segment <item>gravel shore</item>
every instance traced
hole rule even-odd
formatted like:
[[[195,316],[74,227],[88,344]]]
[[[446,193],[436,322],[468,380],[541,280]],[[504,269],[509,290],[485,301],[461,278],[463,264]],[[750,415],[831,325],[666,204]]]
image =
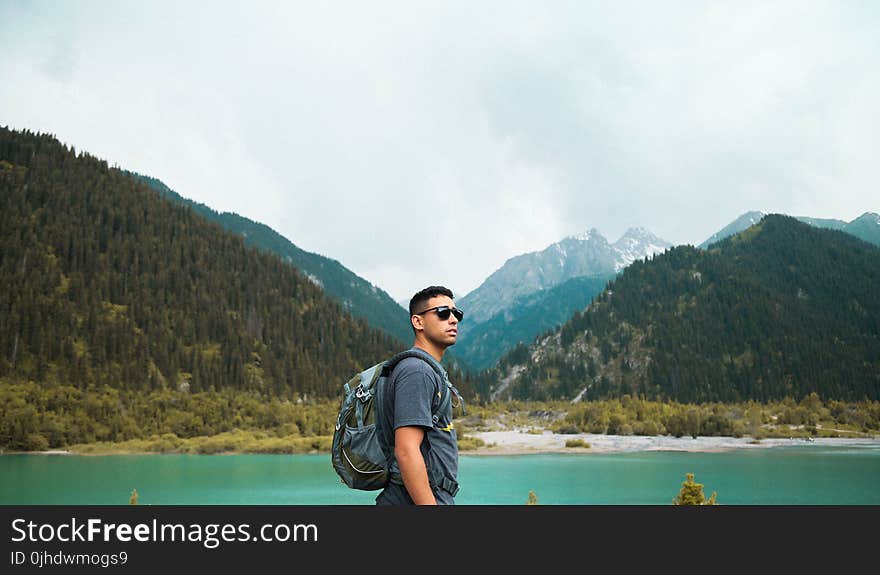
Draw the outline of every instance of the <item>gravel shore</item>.
[[[757,441],[751,437],[711,437],[629,436],[590,434],[558,434],[547,431],[537,434],[514,430],[502,431],[468,432],[467,436],[481,439],[486,444],[482,447],[462,452],[462,454],[483,455],[504,455],[546,453],[598,453],[652,451],[717,452],[735,449],[749,449],[804,445],[829,446],[871,446],[880,448],[880,437],[852,438],[817,438],[810,440],[799,438],[770,438]],[[591,447],[566,447],[566,441],[581,439]]]

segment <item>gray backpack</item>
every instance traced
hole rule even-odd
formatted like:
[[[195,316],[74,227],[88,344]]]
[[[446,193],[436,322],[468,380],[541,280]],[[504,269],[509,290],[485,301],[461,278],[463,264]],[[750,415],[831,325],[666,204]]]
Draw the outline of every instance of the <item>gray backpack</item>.
[[[427,362],[446,384],[442,388],[441,400],[436,410],[432,412],[433,422],[437,423],[439,416],[450,404],[452,391],[456,393],[437,361],[425,352],[411,349],[402,352],[357,374],[344,384],[344,394],[334,433],[331,450],[331,456],[334,469],[344,483],[350,488],[362,490],[376,490],[384,488],[390,479],[390,461],[392,456],[389,439],[392,432],[382,416],[383,411],[380,406],[386,401],[387,382],[394,367],[402,360],[409,357],[417,357]]]

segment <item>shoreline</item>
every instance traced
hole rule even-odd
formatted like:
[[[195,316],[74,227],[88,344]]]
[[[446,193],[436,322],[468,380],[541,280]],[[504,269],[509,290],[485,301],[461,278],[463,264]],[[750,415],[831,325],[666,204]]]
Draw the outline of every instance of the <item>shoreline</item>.
[[[470,449],[460,449],[460,456],[530,455],[535,454],[600,454],[663,451],[696,452],[721,452],[739,449],[766,449],[776,447],[810,446],[819,447],[871,447],[880,448],[880,436],[844,437],[816,437],[766,438],[757,440],[752,437],[706,436],[693,437],[613,435],[581,433],[577,434],[560,434],[545,430],[540,435],[523,430],[468,432],[465,437],[480,439],[485,445]],[[144,452],[112,448],[105,451],[87,452],[59,449],[23,452],[0,452],[0,455],[37,455],[70,456],[180,454],[173,452]],[[566,441],[579,440],[587,443],[590,447],[566,447]],[[223,451],[214,454],[219,455],[245,454],[249,452]],[[329,451],[310,451],[311,454],[329,454]],[[280,455],[292,455],[285,453],[276,453]]]
[[[766,438],[757,440],[752,437],[700,436],[696,438],[665,436],[627,436],[583,433],[579,434],[560,434],[546,431],[541,434],[535,434],[522,431],[487,431],[467,433],[467,436],[482,440],[486,445],[473,449],[459,451],[461,455],[474,455],[483,456],[506,455],[547,454],[552,453],[591,454],[664,451],[697,452],[720,452],[738,449],[764,449],[776,447],[807,446],[846,447],[880,447],[880,436],[811,438]],[[566,442],[580,439],[591,447],[566,447]]]

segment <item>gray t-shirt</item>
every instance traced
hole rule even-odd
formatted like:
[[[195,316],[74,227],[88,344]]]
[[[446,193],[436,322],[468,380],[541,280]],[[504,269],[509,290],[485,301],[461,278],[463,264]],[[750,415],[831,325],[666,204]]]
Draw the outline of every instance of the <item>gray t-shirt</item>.
[[[392,422],[392,430],[406,426],[420,426],[427,432],[420,448],[428,469],[437,472],[450,479],[457,480],[458,468],[458,449],[456,432],[452,423],[452,401],[439,416],[437,424],[433,423],[432,414],[441,402],[443,388],[446,384],[426,361],[418,358],[405,358],[396,365],[389,379],[390,387],[393,391],[393,402],[386,402],[386,421]],[[398,503],[412,503],[403,485],[391,483],[377,498],[377,502]],[[454,504],[453,496],[443,489],[433,488],[438,504]],[[392,457],[392,473],[399,476],[399,469],[396,459]]]

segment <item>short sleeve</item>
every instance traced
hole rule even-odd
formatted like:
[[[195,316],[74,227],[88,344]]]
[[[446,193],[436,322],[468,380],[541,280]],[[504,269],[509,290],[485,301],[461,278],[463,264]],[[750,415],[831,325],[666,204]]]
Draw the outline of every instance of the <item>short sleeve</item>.
[[[418,364],[413,364],[409,362],[399,364],[399,374],[396,374],[394,393],[394,429],[406,426],[417,426],[429,428],[433,427],[432,406],[435,387],[434,379],[430,374],[419,368],[424,362],[417,360]]]

